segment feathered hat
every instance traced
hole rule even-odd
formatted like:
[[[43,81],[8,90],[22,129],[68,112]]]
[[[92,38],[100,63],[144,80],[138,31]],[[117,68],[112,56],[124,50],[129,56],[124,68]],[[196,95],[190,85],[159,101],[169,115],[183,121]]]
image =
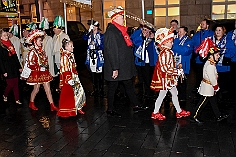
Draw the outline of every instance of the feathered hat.
[[[38,37],[43,37],[44,36],[44,32],[41,30],[36,29],[34,30],[33,30],[28,34],[26,42],[28,43],[32,43],[32,41]]]
[[[209,53],[212,54],[219,52],[219,50],[216,45],[210,38],[210,37],[206,38],[205,38],[200,45],[196,50],[196,52],[198,52],[201,57],[206,58]]]
[[[18,36],[18,32],[19,34],[18,29],[18,25],[14,24],[9,28],[9,32],[13,34],[14,36]]]
[[[174,35],[172,26],[170,29],[165,28],[161,28],[157,30],[156,29],[155,36],[155,40],[158,44],[158,46],[159,46],[163,45],[166,41],[173,40]]]
[[[124,10],[121,6],[117,6],[119,7],[115,8],[112,10],[108,12],[108,18],[109,16],[112,20],[118,15],[124,15]]]
[[[42,17],[42,20],[39,25],[39,29],[41,29],[45,30],[49,29],[49,25],[48,18]]]
[[[59,15],[57,16],[56,16],[53,23],[53,27],[56,28],[63,29],[63,27],[65,27],[64,21],[62,17]]]
[[[37,27],[37,25],[33,22],[30,23],[26,25],[26,30],[28,31],[35,30]]]

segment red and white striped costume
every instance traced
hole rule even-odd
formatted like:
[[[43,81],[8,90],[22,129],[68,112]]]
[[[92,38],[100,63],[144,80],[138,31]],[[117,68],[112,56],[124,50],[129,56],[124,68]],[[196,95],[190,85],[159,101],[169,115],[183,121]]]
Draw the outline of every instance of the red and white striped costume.
[[[161,50],[155,68],[150,88],[155,91],[165,90],[169,90],[173,87],[177,85],[178,77],[178,71],[176,67],[176,64],[174,59],[174,55],[173,51],[170,48],[163,46],[162,45]]]

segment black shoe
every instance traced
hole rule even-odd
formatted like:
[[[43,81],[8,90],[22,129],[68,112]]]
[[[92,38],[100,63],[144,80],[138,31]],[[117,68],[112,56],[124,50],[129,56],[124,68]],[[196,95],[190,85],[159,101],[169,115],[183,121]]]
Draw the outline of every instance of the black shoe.
[[[133,112],[136,113],[140,111],[144,111],[145,109],[145,108],[137,106],[136,106],[134,107],[133,108]]]
[[[192,122],[194,122],[199,124],[203,124],[204,122],[198,118],[195,118],[191,117],[190,120]]]
[[[110,116],[115,117],[119,117],[120,119],[121,115],[120,114],[113,110],[111,111],[106,111],[107,115]]]
[[[221,115],[217,118],[217,121],[219,122],[229,117],[229,114],[223,114]]]

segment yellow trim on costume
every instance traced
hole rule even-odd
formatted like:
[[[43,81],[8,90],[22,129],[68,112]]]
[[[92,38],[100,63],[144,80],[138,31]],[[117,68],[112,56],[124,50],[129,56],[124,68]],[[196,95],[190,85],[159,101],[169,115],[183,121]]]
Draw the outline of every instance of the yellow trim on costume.
[[[208,80],[203,78],[202,81],[206,83],[211,85],[211,82]]]
[[[199,110],[200,110],[201,106],[203,105],[206,100],[207,97],[205,97],[203,101],[198,108],[194,117],[195,119],[197,115]]]

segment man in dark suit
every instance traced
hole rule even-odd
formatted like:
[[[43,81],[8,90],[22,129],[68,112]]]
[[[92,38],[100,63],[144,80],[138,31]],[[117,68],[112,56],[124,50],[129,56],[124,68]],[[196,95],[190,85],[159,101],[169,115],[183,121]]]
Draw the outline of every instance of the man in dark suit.
[[[124,26],[124,11],[122,7],[118,7],[108,12],[108,16],[113,20],[108,26],[104,35],[104,79],[108,81],[108,105],[107,114],[111,116],[116,116],[121,117],[121,115],[114,111],[113,107],[114,99],[115,92],[118,86],[119,82],[121,82],[124,84],[126,92],[132,104],[134,105],[133,109],[134,113],[142,109],[139,106],[139,102],[134,92],[134,89],[132,79],[136,72],[134,62],[134,57],[132,49],[132,42],[127,32],[127,27]]]

